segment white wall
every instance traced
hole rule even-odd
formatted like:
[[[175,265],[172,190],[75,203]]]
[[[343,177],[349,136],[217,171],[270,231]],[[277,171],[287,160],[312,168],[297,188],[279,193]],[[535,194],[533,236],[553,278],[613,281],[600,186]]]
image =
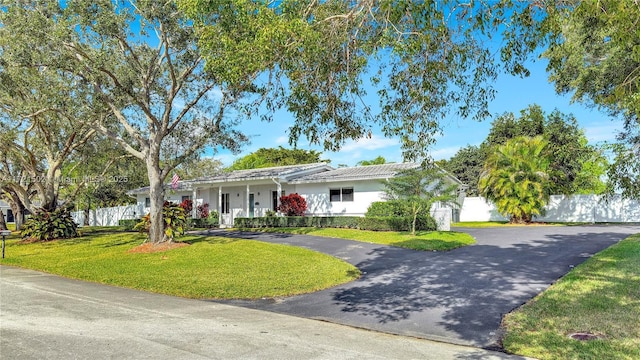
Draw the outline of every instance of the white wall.
[[[593,195],[575,195],[569,196],[553,195],[548,203],[545,216],[535,217],[534,221],[561,222],[640,222],[640,201],[626,200],[614,195],[607,203],[601,196]],[[467,197],[464,201],[460,216],[460,221],[505,221],[509,219],[499,214],[494,205],[486,202],[484,198],[478,197]]]
[[[141,208],[137,205],[129,205],[127,206],[122,206],[106,208],[102,208],[90,211],[89,218],[89,226],[118,226],[119,220],[128,219],[138,219],[141,215]],[[84,225],[84,212],[82,211],[72,212],[72,216],[75,222],[80,225]]]
[[[364,181],[336,182],[317,184],[300,184],[296,185],[296,192],[300,194],[306,199],[308,208],[307,213],[320,216],[336,216],[340,215],[349,216],[363,216],[372,202],[383,200],[383,185],[377,180],[375,181]],[[341,188],[353,188],[354,192],[353,197],[353,201],[331,202],[329,197],[330,193],[330,189],[339,189]]]

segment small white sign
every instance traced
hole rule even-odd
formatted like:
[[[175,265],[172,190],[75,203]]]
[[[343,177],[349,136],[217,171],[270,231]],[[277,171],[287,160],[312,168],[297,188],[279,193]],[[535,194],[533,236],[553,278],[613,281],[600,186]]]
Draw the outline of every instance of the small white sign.
[[[9,236],[11,235],[11,231],[9,230],[0,230],[0,236]]]

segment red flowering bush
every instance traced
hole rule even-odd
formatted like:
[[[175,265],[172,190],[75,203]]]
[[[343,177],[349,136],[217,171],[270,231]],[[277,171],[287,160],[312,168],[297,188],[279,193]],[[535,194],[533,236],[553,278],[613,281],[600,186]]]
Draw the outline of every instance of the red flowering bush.
[[[187,214],[190,214],[193,208],[193,203],[191,199],[186,199],[182,201],[179,206],[184,209]]]
[[[197,206],[197,213],[199,218],[208,218],[209,216],[209,205],[210,204],[206,203],[205,204]]]
[[[280,197],[280,204],[276,209],[281,212],[287,216],[304,216],[307,209],[307,204],[305,199],[297,193],[292,194],[283,196]]]

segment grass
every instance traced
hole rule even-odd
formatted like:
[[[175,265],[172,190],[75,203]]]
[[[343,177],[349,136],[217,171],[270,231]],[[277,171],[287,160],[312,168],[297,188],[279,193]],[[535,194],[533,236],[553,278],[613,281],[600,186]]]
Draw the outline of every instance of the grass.
[[[250,229],[256,231],[311,235],[344,239],[372,243],[395,246],[417,250],[442,251],[449,250],[460,247],[470,245],[475,243],[473,237],[467,234],[458,232],[432,231],[417,232],[416,235],[406,232],[369,231],[365,230],[334,228],[263,228],[261,229]]]
[[[573,270],[558,282],[528,303],[506,316],[503,322],[506,332],[503,342],[504,349],[509,352],[541,359],[640,359],[640,242],[640,234],[636,234],[599,253]],[[571,339],[567,336],[576,332],[587,332],[600,335],[601,339],[586,341],[579,341]]]
[[[41,243],[21,244],[15,235],[7,242],[6,257],[0,264],[18,266],[88,281],[191,298],[220,299],[247,299],[286,296],[316,291],[350,281],[358,277],[360,272],[352,265],[327,255],[296,247],[265,243],[256,241],[202,236],[186,236],[180,239],[191,245],[164,252],[150,253],[128,253],[129,250],[141,244],[144,238],[136,233],[110,232],[106,229],[94,229],[79,238]]]

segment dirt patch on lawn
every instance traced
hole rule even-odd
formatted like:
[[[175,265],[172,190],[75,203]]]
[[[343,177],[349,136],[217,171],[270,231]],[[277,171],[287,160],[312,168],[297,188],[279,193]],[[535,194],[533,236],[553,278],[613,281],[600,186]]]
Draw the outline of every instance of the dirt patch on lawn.
[[[182,247],[189,246],[189,244],[180,242],[164,242],[159,244],[147,243],[142,244],[127,251],[130,253],[150,253],[163,252]]]

